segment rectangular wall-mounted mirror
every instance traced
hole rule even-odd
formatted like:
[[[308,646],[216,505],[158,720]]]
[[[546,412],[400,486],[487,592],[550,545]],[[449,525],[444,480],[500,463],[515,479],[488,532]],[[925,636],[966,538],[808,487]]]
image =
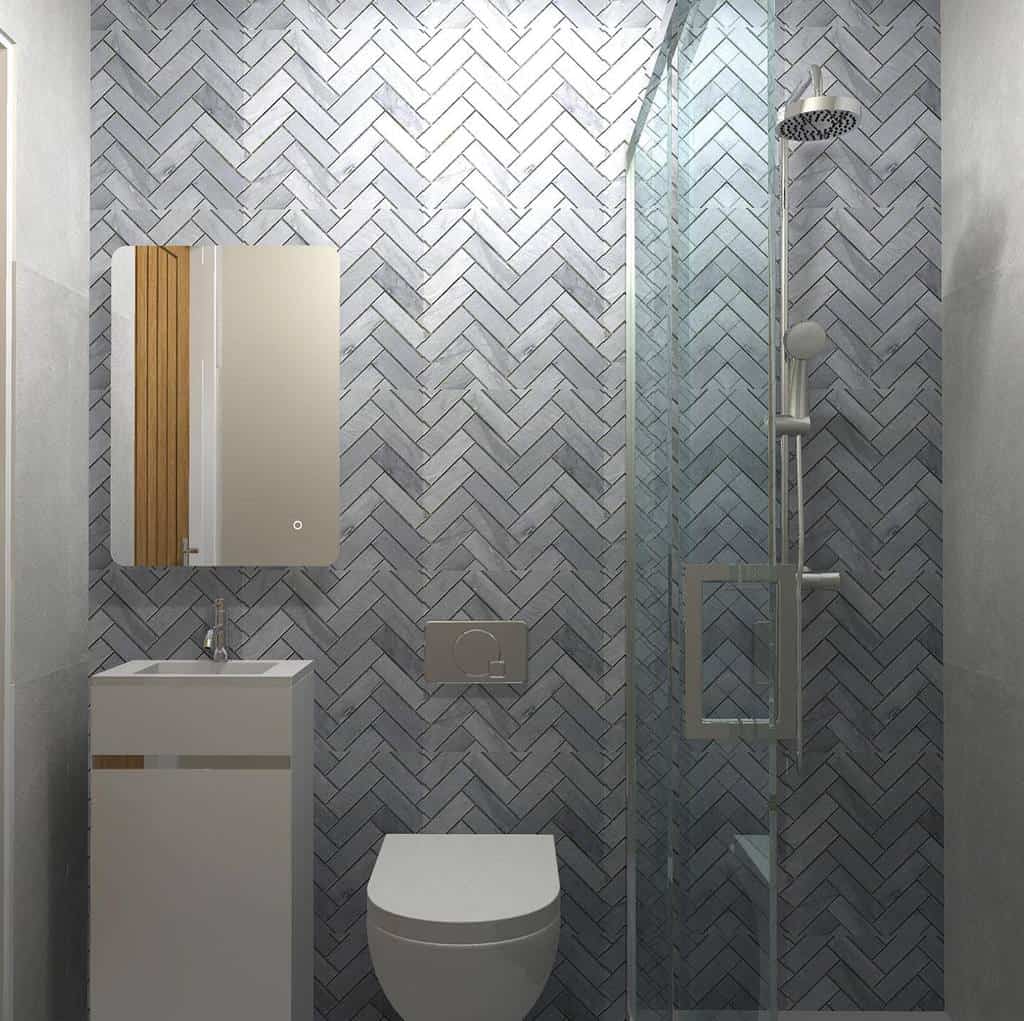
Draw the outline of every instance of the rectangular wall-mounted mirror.
[[[113,256],[111,302],[111,553],[116,563],[131,566],[325,566],[336,560],[339,537],[339,258],[336,249],[310,246],[220,247],[141,246],[120,248]]]

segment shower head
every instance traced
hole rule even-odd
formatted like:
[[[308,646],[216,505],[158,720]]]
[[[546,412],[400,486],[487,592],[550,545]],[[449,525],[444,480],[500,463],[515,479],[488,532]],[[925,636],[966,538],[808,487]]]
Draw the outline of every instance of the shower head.
[[[826,332],[816,321],[805,321],[795,325],[787,330],[784,338],[784,342],[787,354],[793,359],[806,361],[820,354],[827,348],[829,343]]]
[[[784,339],[785,350],[789,357],[787,369],[786,415],[791,419],[800,421],[809,420],[808,379],[808,360],[821,354],[827,349],[829,342],[825,331],[817,322],[807,321],[795,325],[786,332]]]
[[[777,115],[777,132],[781,137],[794,141],[825,141],[840,137],[855,127],[861,117],[861,107],[858,101],[850,97],[823,95],[821,68],[814,65],[811,70],[811,96],[793,100],[780,108]]]

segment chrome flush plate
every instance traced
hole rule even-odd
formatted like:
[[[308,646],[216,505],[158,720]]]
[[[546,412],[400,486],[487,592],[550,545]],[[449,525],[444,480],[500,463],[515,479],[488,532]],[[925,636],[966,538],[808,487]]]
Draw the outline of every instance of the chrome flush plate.
[[[425,630],[426,650],[424,668],[425,681],[431,683],[523,685],[528,680],[527,625],[522,621],[457,621],[428,621]]]

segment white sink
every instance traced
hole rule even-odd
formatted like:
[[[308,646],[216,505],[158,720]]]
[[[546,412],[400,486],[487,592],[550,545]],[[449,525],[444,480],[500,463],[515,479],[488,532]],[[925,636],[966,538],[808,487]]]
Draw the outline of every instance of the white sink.
[[[211,659],[196,660],[129,661],[95,675],[94,684],[153,684],[157,681],[172,683],[176,680],[193,683],[207,679],[212,682],[229,678],[266,682],[280,681],[286,684],[310,665],[306,660],[232,660],[225,662],[216,662]]]
[[[269,672],[278,666],[278,661],[238,661],[216,662],[212,661],[159,661],[140,667],[136,673],[140,675],[201,676],[220,677],[218,676],[246,676],[261,675]]]
[[[91,684],[93,755],[248,755],[289,754],[293,738],[293,702],[297,686],[312,690],[313,662],[304,660],[265,660],[216,662],[209,660],[129,661],[93,676]]]

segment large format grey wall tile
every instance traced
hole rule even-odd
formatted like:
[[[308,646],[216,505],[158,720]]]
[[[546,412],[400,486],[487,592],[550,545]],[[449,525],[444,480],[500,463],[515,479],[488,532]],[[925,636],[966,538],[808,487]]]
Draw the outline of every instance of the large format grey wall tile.
[[[86,644],[85,596],[87,580],[84,550],[85,529],[80,506],[86,486],[85,444],[78,434],[86,420],[86,387],[72,387],[72,381],[86,377],[87,298],[19,264],[15,265],[14,296],[18,322],[25,330],[19,333],[14,355],[15,427],[13,486],[14,550],[12,560],[12,626],[16,641],[13,650],[15,675],[19,683],[49,677],[62,668],[82,662]],[[77,595],[75,612],[68,612]]]
[[[84,665],[88,606],[86,524],[81,515],[86,501],[86,343],[88,268],[89,122],[88,7],[73,0],[7,0],[0,26],[14,44],[9,91],[14,103],[11,187],[14,205],[12,267],[13,335],[5,338],[12,359],[10,424],[12,525],[7,552],[11,559],[9,652],[13,670],[7,684],[5,775],[12,840],[3,872],[11,878],[9,910],[15,936],[8,950],[13,1015],[35,1021],[84,1016],[86,991],[87,828],[86,743],[88,728]]]
[[[87,727],[88,699],[83,662],[78,662],[26,684],[14,684],[13,708],[15,719],[13,766],[15,776],[13,813],[15,820],[13,847],[15,874],[11,911],[16,939],[13,946],[14,1013],[27,1021],[46,1021],[86,1017],[88,902],[88,840]]]
[[[949,3],[943,7],[942,110],[945,151],[942,186],[944,199],[944,294],[977,281],[989,274],[1013,267],[1019,270],[1024,253],[1024,205],[1020,202],[1016,175],[1010,171],[1024,142],[1020,120],[999,113],[1019,102],[1021,83],[1014,56],[1021,26],[1021,8],[1011,0],[987,0],[969,5]]]
[[[947,1005],[954,1020],[1000,1021],[1017,1013],[1024,994],[1017,953],[1024,898],[1018,877],[1019,851],[1024,834],[1019,792],[1024,781],[1021,735],[1024,723],[1020,665],[1024,648],[1019,620],[1021,553],[1016,537],[1024,495],[1016,441],[1022,412],[1021,381],[1024,370],[1019,339],[1024,276],[1011,252],[1004,255],[1006,267],[976,278],[971,258],[958,249],[949,253],[952,279],[945,300],[944,365],[947,420],[945,518],[947,524],[945,718],[947,813],[946,897],[947,939]],[[955,140],[971,130],[960,114],[951,115],[950,134]],[[962,26],[954,39],[967,46],[976,40],[973,28]],[[951,161],[958,173],[971,163],[966,154]],[[958,206],[962,200],[954,189],[949,199]],[[974,243],[962,240],[969,254]]]
[[[1024,977],[1019,966],[1020,920],[1024,904],[1016,878],[1024,832],[1024,817],[1018,809],[1020,788],[1024,782],[1024,745],[1019,738],[1024,724],[1024,700],[1021,696],[1019,672],[1002,679],[948,662],[945,685],[947,761],[947,926],[946,991],[948,1012],[953,1021],[997,1021],[1014,1017],[1024,999]]]
[[[16,181],[15,257],[23,266],[83,296],[89,285],[87,258],[89,186],[89,97],[88,6],[75,0],[9,0],[4,6],[2,30],[15,42],[14,97],[16,102],[14,161]]]

